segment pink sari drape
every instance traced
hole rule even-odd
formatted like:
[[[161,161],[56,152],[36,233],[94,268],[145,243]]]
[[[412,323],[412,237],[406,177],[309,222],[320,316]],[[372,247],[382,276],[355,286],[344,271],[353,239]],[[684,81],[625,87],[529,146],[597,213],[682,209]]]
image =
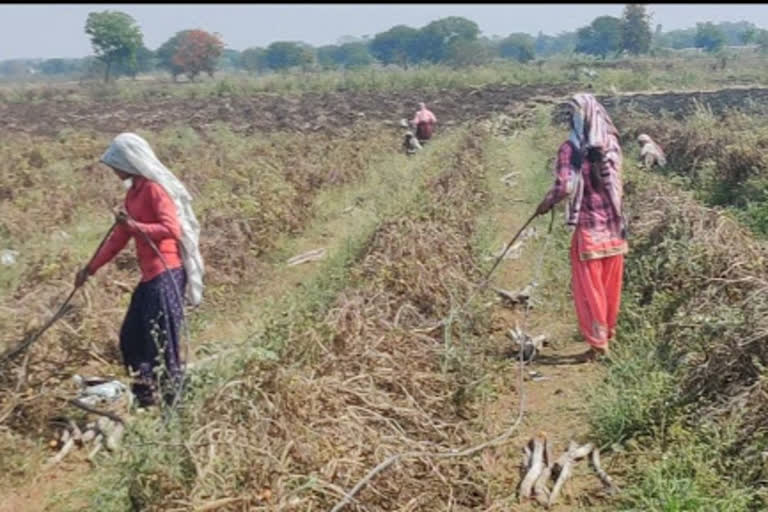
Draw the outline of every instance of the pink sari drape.
[[[573,235],[570,254],[572,271],[572,290],[580,331],[590,345],[597,348],[606,348],[614,335],[620,306],[624,260],[626,249],[626,241],[621,239],[596,243],[591,239],[588,230],[577,228]],[[604,256],[589,259],[597,252],[601,252]]]

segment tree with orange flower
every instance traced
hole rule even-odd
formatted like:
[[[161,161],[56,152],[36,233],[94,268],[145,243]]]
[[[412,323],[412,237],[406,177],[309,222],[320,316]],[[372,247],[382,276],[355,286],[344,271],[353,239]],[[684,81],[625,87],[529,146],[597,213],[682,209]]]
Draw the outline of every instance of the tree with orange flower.
[[[202,72],[206,72],[209,76],[213,77],[217,61],[223,50],[224,44],[217,34],[211,34],[203,30],[197,29],[185,31],[179,41],[177,48],[172,57],[173,67],[192,80]]]

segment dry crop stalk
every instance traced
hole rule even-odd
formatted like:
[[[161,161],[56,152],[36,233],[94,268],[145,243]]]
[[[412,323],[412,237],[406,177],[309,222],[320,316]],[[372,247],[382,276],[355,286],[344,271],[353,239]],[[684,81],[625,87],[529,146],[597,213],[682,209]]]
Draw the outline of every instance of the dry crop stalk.
[[[555,503],[568,479],[571,475],[573,466],[579,461],[590,455],[590,464],[601,481],[611,494],[616,493],[618,489],[600,465],[599,450],[591,442],[580,446],[571,440],[568,449],[555,461],[552,457],[550,446],[544,434],[540,433],[537,437],[532,439],[524,446],[523,468],[524,474],[520,487],[520,500],[531,498],[532,491],[537,502],[549,508]],[[555,482],[551,492],[547,487],[548,482],[555,475]]]
[[[520,500],[531,497],[533,488],[545,466],[544,458],[545,448],[547,441],[545,434],[541,433],[529,442],[531,456],[529,460],[528,469],[520,485]]]
[[[43,333],[68,312],[69,303],[79,288],[75,287],[71,291],[65,300],[54,315],[48,320],[38,332],[28,337],[15,348],[8,351],[0,357],[0,365],[12,359],[18,355],[24,352],[36,341],[41,337]],[[117,221],[113,223],[102,239],[99,245],[86,266],[89,266],[96,256],[117,225]]]
[[[570,477],[573,465],[582,458],[588,455],[595,447],[590,443],[586,444],[580,447],[573,441],[570,441],[568,450],[555,462],[553,469],[555,470],[559,469],[558,476],[551,492],[548,503],[550,507],[554,504],[567,479]]]
[[[519,346],[519,384],[520,396],[518,416],[508,430],[497,437],[465,450],[457,452],[430,452],[414,451],[396,454],[390,457],[375,467],[349,491],[345,493],[343,499],[332,508],[331,512],[337,512],[346,506],[362,488],[378,474],[386,469],[395,462],[405,458],[413,457],[430,458],[446,458],[470,456],[489,447],[500,445],[509,439],[522,421],[525,410],[524,377],[524,346],[521,342]],[[477,288],[465,303],[462,309],[466,308],[479,290],[485,288],[489,281],[491,274],[502,260],[505,254],[527,227],[539,214],[534,213],[525,223],[515,235],[487,274],[481,286]],[[539,274],[543,261],[543,255],[539,260],[535,274]],[[527,304],[524,313],[527,320],[531,305]],[[456,311],[452,309],[450,319]],[[445,319],[438,326],[445,324]],[[547,237],[547,244],[551,239]],[[542,250],[542,255],[546,252]]]
[[[534,494],[537,501],[541,504],[548,502],[549,496],[549,490],[547,487],[551,475],[553,460],[551,446],[548,439],[545,438],[545,449],[544,453],[545,459],[545,466],[534,485]]]
[[[619,490],[610,477],[601,467],[599,450],[596,446],[591,453],[590,463],[598,476],[610,493],[613,494]]]

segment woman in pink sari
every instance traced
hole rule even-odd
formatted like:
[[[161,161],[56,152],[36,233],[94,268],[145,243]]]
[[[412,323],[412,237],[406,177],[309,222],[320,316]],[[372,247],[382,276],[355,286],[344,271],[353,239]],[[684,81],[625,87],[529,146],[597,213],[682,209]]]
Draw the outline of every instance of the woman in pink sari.
[[[432,137],[437,120],[434,114],[428,109],[426,107],[425,103],[421,102],[419,104],[419,109],[411,121],[411,125],[415,127],[417,140],[423,145]]]
[[[621,177],[622,155],[616,128],[602,105],[590,94],[576,94],[569,103],[571,110],[571,135],[559,148],[555,172],[555,182],[537,209],[537,213],[544,214],[556,204],[567,197],[566,223],[573,231],[570,254],[572,274],[572,289],[580,330],[591,348],[583,355],[590,359],[609,353],[609,340],[614,337],[620,304],[624,258],[628,250],[622,207],[622,184]]]

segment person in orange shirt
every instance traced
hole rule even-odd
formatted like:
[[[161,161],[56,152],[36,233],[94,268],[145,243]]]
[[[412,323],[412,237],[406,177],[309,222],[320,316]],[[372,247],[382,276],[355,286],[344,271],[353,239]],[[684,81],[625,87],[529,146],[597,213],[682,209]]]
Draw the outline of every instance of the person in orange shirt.
[[[124,362],[131,372],[139,375],[131,387],[141,406],[154,405],[158,379],[156,373],[157,360],[162,356],[170,386],[165,389],[164,398],[168,401],[176,396],[183,371],[179,348],[179,341],[183,319],[184,292],[190,304],[197,305],[201,302],[203,265],[198,246],[199,226],[190,205],[191,197],[179,180],[158,160],[148,143],[136,134],[124,133],[115,138],[101,160],[129,187],[124,202],[124,208],[116,212],[116,227],[88,266],[80,270],[76,275],[75,286],[79,287],[123,249],[130,239],[134,239],[141,273],[141,280],[134,292],[120,332],[120,347]]]

